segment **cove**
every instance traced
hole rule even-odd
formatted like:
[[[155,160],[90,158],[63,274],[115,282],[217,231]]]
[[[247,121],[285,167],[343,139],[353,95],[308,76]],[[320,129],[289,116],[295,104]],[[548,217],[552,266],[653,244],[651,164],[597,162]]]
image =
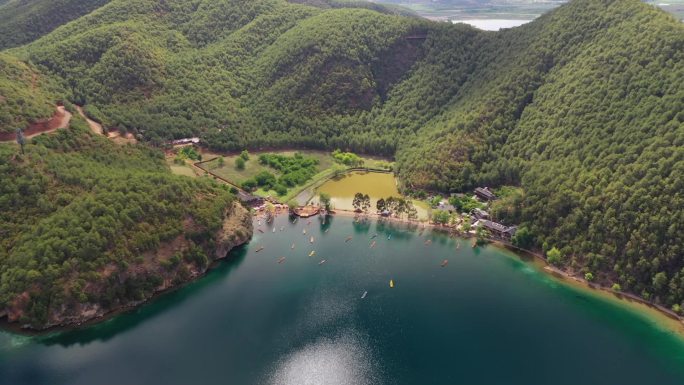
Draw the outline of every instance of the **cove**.
[[[293,223],[283,216],[275,220],[276,233],[263,223],[250,244],[236,251],[204,278],[137,309],[84,329],[28,337],[0,331],[0,384],[327,384],[416,384],[684,384],[684,341],[650,318],[588,292],[558,282],[527,262],[494,247],[471,248],[468,242],[427,230],[422,232],[390,223],[371,221],[356,223],[352,218],[342,217]],[[394,289],[387,284],[394,279]]]

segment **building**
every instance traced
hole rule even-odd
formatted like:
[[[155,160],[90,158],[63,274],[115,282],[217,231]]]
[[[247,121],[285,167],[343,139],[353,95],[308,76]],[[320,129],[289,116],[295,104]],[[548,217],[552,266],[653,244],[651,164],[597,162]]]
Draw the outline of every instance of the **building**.
[[[488,219],[489,219],[489,214],[485,211],[481,209],[477,208],[474,208],[472,212],[472,216],[475,220]]]
[[[474,190],[476,196],[486,201],[491,201],[496,199],[496,197],[494,193],[487,187],[481,188],[479,187]]]
[[[502,239],[510,242],[512,238],[515,234],[517,230],[517,226],[507,226],[499,223],[484,219],[478,221],[473,225],[476,227],[481,227],[489,231],[493,237]]]
[[[175,140],[174,140],[170,143],[173,145],[180,145],[195,144],[199,144],[201,138],[197,137],[193,137],[191,138],[186,138]]]

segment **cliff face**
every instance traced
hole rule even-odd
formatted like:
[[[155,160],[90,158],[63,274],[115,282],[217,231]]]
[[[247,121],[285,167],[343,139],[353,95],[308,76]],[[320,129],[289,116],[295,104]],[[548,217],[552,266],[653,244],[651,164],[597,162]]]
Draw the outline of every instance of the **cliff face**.
[[[168,242],[163,243],[156,251],[144,255],[136,262],[126,266],[108,265],[100,271],[98,278],[87,284],[85,291],[89,297],[102,298],[104,293],[134,290],[134,298],[126,301],[107,301],[68,303],[50,309],[48,322],[44,325],[23,324],[22,328],[35,329],[45,329],[58,326],[78,325],[104,317],[112,313],[134,307],[146,302],[161,292],[178,287],[204,275],[211,267],[213,262],[225,258],[232,249],[248,242],[253,235],[252,220],[249,211],[235,201],[226,211],[222,228],[213,236],[212,240],[201,246],[202,254],[192,251],[200,249],[182,235]],[[18,297],[10,307],[3,311],[9,322],[19,322],[28,303],[29,294]],[[206,259],[198,258],[194,255],[206,256]]]

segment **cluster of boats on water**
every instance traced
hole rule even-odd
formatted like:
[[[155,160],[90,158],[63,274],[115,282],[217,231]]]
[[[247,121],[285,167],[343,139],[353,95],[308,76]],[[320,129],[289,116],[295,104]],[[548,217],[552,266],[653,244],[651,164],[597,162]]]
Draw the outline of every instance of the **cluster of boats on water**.
[[[374,248],[377,244],[376,238],[379,237],[377,233],[370,236],[370,249]],[[277,264],[281,264],[286,261],[286,257],[282,256],[277,259]],[[439,266],[446,267],[448,264],[448,259],[444,259]],[[389,284],[389,288],[394,288],[395,284],[393,279],[390,279]],[[432,239],[427,239],[424,243],[425,246],[429,246],[432,242]],[[312,250],[307,256],[312,257],[316,256],[316,251]],[[364,291],[360,299],[365,299],[368,294],[368,291]],[[349,236],[345,238],[345,243],[352,241],[353,237]],[[310,236],[309,243],[314,244],[315,240],[314,236]],[[317,265],[322,265],[326,263],[327,259],[322,259]],[[259,246],[256,250],[257,253],[265,249],[263,246]],[[307,229],[303,227],[302,234],[307,235]],[[391,233],[387,235],[387,240],[391,240],[392,235]],[[425,228],[420,230],[419,236],[422,236]],[[295,250],[295,243],[291,243],[291,249]],[[292,223],[296,225],[298,218],[295,218]],[[280,226],[280,232],[284,231],[284,226]],[[263,229],[258,228],[259,233],[264,233]],[[273,227],[272,232],[276,233],[276,227]],[[261,220],[258,220],[258,226],[261,226]],[[306,225],[313,223],[309,220]],[[457,245],[458,249],[460,246],[460,241]],[[473,243],[473,248],[477,244]],[[327,233],[329,228],[324,231]],[[270,224],[270,221],[266,222]]]

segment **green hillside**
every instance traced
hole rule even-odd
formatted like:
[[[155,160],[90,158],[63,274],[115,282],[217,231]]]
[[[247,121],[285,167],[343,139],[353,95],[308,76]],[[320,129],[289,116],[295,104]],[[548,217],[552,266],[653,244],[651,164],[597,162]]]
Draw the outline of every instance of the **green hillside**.
[[[48,118],[54,114],[57,95],[54,82],[49,78],[39,73],[32,67],[16,59],[16,58],[0,52],[0,132],[12,132],[18,128],[23,128],[30,123],[44,118]]]
[[[71,128],[35,138],[21,155],[17,145],[0,144],[0,310],[13,320],[35,327],[81,321],[127,304],[148,298],[161,287],[168,287],[168,282],[183,282],[203,270],[214,257],[226,214],[233,201],[232,194],[205,178],[193,179],[170,175],[162,153],[143,146],[118,146],[104,138],[92,135],[83,120],[75,120]],[[236,228],[230,237],[243,238],[252,230]]]
[[[518,185],[525,191],[514,209],[499,213],[501,221],[521,224],[532,233],[536,247],[561,249],[565,267],[595,275],[602,282],[619,282],[622,288],[671,306],[684,302],[684,199],[681,192],[684,172],[684,26],[671,15],[637,0],[575,0],[522,27],[498,32],[484,32],[462,25],[435,23],[357,2],[261,0],[115,0],[8,54],[30,63],[56,82],[74,103],[85,104],[106,126],[139,133],[151,143],[198,134],[214,150],[234,150],[282,147],[348,150],[396,157],[397,172],[407,190],[468,191],[478,185]],[[28,121],[28,114],[18,109],[16,121]]]
[[[110,0],[6,0],[0,2],[0,49],[4,49],[19,46],[30,42],[52,31],[56,28],[66,23],[90,12],[107,3]]]

